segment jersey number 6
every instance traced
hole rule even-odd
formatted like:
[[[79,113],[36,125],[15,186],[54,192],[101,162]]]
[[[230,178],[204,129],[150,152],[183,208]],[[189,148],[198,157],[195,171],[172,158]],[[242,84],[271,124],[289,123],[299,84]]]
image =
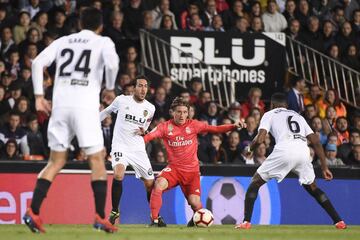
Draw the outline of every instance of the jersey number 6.
[[[300,127],[298,122],[297,121],[293,121],[291,120],[293,116],[289,116],[287,120],[288,125],[291,132],[295,133],[299,133],[300,131]]]

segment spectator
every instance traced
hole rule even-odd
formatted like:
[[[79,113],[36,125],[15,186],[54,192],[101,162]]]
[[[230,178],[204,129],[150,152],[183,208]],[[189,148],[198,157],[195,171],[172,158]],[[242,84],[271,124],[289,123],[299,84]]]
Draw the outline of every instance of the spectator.
[[[219,134],[213,134],[211,138],[211,144],[208,151],[210,163],[219,164],[227,163],[227,158],[225,149],[221,146],[222,144],[222,136]]]
[[[3,151],[0,157],[0,160],[21,160],[21,158],[19,155],[18,151],[18,147],[17,143],[15,139],[9,139],[6,143]]]
[[[190,103],[196,103],[198,100],[198,98],[203,88],[202,80],[200,78],[196,77],[195,77],[191,79],[190,88],[191,94],[190,99]]]
[[[27,142],[29,146],[29,153],[30,155],[34,155],[41,159],[48,155],[48,151],[44,143],[43,136],[39,129],[39,125],[36,114],[33,114],[29,116],[28,121],[27,128],[28,126],[27,133]]]
[[[337,116],[335,108],[332,106],[328,106],[326,109],[326,114],[324,119],[323,120],[323,128],[325,133],[328,134],[334,130],[335,128]]]
[[[250,116],[254,117],[257,127],[258,127],[262,116],[261,110],[259,108],[255,107],[254,107],[252,108],[251,109],[249,115]]]
[[[26,49],[25,55],[24,55],[22,60],[22,64],[24,67],[31,68],[31,65],[33,61],[37,55],[38,54],[38,50],[37,45],[33,43],[29,43]],[[18,72],[19,74],[20,70],[20,68]]]
[[[223,32],[225,31],[223,27],[223,23],[222,19],[220,15],[215,15],[214,17],[213,15],[212,21],[210,25],[211,26],[206,27],[205,30],[206,31],[214,31]]]
[[[214,16],[218,15],[218,13],[216,7],[216,1],[214,0],[206,0],[205,3],[204,20],[204,26],[208,27],[213,25],[213,20]]]
[[[331,44],[327,51],[327,55],[333,59],[339,61],[339,62],[341,61],[340,54],[339,46],[335,43],[333,44]]]
[[[255,149],[254,154],[254,158],[253,156],[254,162],[255,164],[260,165],[266,160],[266,147],[265,143],[262,143]]]
[[[194,31],[204,31],[204,29],[205,29],[199,14],[198,14],[195,13],[190,16],[190,23],[187,30]]]
[[[20,76],[18,82],[19,80],[21,87],[22,85],[22,95],[26,97],[31,101],[34,100],[33,86],[32,84],[31,73],[31,69],[24,66],[21,70]]]
[[[251,21],[250,32],[255,32],[260,33],[264,31],[264,23],[262,21],[261,17],[253,17]]]
[[[133,80],[135,79],[138,74],[138,70],[137,65],[135,62],[127,62],[125,65],[124,73],[125,72],[128,76],[129,74],[130,79]]]
[[[262,19],[264,23],[264,28],[265,32],[281,32],[287,28],[287,22],[285,18],[282,14],[278,12],[277,8],[277,4],[275,0],[268,0],[267,3],[267,11],[262,15]]]
[[[172,29],[173,29],[177,30],[176,19],[175,21],[175,16],[170,10],[170,4],[169,0],[161,0],[158,6],[153,10],[151,12],[153,19],[153,28],[158,29],[160,28],[162,22],[165,15],[169,16],[171,19],[172,25]]]
[[[288,25],[290,25],[290,22],[295,19],[296,19],[295,14],[296,8],[296,4],[295,0],[287,0],[285,4],[285,11],[282,13],[287,21]]]
[[[17,100],[15,107],[13,108],[19,113],[20,117],[20,126],[22,127],[26,127],[31,113],[30,109],[30,105],[29,101],[26,97],[22,96]]]
[[[338,147],[338,151],[337,156],[345,161],[348,159],[351,153],[352,148],[356,145],[359,145],[360,143],[360,132],[358,129],[354,129],[350,131],[350,133],[349,142],[345,143],[343,143]]]
[[[338,146],[344,143],[348,143],[349,141],[348,121],[347,120],[345,117],[338,117],[336,120],[336,130],[338,135],[338,139],[337,146]]]
[[[235,25],[232,29],[229,29],[233,32],[242,33],[244,33],[248,32],[249,24],[248,20],[246,19],[247,18],[241,17],[237,19]]]
[[[292,87],[288,93],[287,97],[288,103],[288,109],[293,110],[296,112],[301,113],[304,111],[304,101],[303,94],[302,94],[306,85],[304,79],[299,77],[295,77],[291,79],[291,87]]]
[[[5,92],[5,99],[7,99],[10,95],[10,87],[13,81],[13,77],[9,72],[5,71],[2,73],[1,82],[1,86],[4,88]]]
[[[357,46],[354,44],[350,44],[347,49],[346,54],[347,55],[343,56],[342,61],[344,64],[358,72],[360,71],[360,63],[358,51]]]
[[[315,134],[317,134],[318,135],[320,139],[320,143],[323,145],[325,145],[327,142],[328,135],[324,132],[323,127],[323,123],[320,117],[316,116],[311,119],[311,123],[310,125]]]
[[[317,111],[314,105],[312,104],[308,104],[304,106],[306,107],[305,108],[304,117],[305,119],[308,123],[310,125],[312,118],[318,115]]]
[[[224,25],[224,28],[227,30],[236,28],[234,27],[240,23],[238,23],[238,19],[243,19],[244,17],[247,21],[248,24],[249,22],[250,17],[249,16],[244,10],[243,2],[240,0],[235,0],[234,2],[233,0],[232,8],[227,10],[222,13],[222,17]]]
[[[190,105],[189,107],[189,111],[188,118],[191,119],[195,119],[196,113],[196,107],[194,105]]]
[[[319,19],[315,16],[310,16],[308,22],[307,29],[304,30],[300,35],[300,41],[312,48],[320,52],[324,52],[324,43],[323,36],[320,30],[320,24]]]
[[[358,46],[358,42],[356,38],[355,34],[352,30],[352,27],[350,22],[346,21],[341,25],[341,30],[336,36],[336,42],[339,47],[339,48],[341,51],[341,55],[344,55],[349,45],[353,44],[357,44],[355,45]]]
[[[134,91],[134,85],[131,83],[124,85],[124,89],[123,94],[127,96],[133,95]]]
[[[67,34],[65,27],[66,15],[65,11],[62,8],[58,7],[53,10],[53,20],[52,18],[50,23],[49,21],[49,29],[55,33],[60,37],[61,37]],[[49,16],[51,16],[50,13]]]
[[[130,0],[130,2],[129,6],[128,6],[123,9],[124,15],[124,23],[123,28],[127,37],[131,39],[138,39],[139,37],[138,32],[141,27],[142,27],[143,23],[143,18],[141,18],[143,10],[144,10],[142,6],[142,0]]]
[[[154,28],[154,21],[153,16],[151,11],[145,11],[142,13],[143,19],[143,23],[142,28],[148,31],[155,29],[157,28]]]
[[[110,20],[111,22],[109,25],[105,26],[104,33],[104,35],[110,37],[111,39],[114,43],[115,44],[118,55],[121,53],[122,47],[120,46],[122,42],[125,38],[125,35],[122,29],[124,18],[123,12],[115,11],[113,12],[112,12]]]
[[[350,165],[359,166],[360,164],[360,145],[355,145],[354,147],[353,145],[352,151],[350,155],[348,160],[346,161],[346,165]]]
[[[36,28],[31,27],[28,31],[26,35],[26,39],[19,44],[19,51],[22,58],[26,52],[27,47],[28,49],[29,44],[39,44],[40,40],[40,33],[38,29]]]
[[[312,14],[318,17],[320,20],[321,21],[325,19],[327,19],[331,17],[331,9],[332,9],[334,4],[331,3],[335,1],[327,0],[324,0],[320,1],[311,1],[312,9]]]
[[[328,166],[337,166],[344,165],[344,164],[341,159],[340,159],[336,157],[337,153],[337,146],[334,144],[327,144],[325,148],[326,161]],[[320,161],[318,161],[319,166],[320,165]]]
[[[239,102],[235,102],[231,104],[227,115],[227,118],[231,120],[231,123],[235,123],[238,122],[243,119],[241,111],[241,106]]]
[[[172,90],[173,83],[170,77],[168,76],[164,76],[163,78],[162,76],[161,83],[161,87],[163,87],[165,89],[167,97],[167,101],[169,102],[173,102],[172,101],[175,97],[172,92],[173,88]]]
[[[311,15],[311,13],[308,1],[306,0],[301,0],[298,2],[298,6],[295,12],[295,18],[298,19],[300,23],[301,29],[306,29],[308,22],[308,20]]]
[[[169,102],[166,101],[166,90],[162,87],[158,87],[155,92],[155,95],[153,100],[152,101],[156,109],[154,116],[155,119],[161,118],[162,117],[166,119],[170,118],[169,117],[169,109],[170,107]]]
[[[340,2],[342,2],[344,10],[345,18],[348,20],[352,20],[353,13],[355,10],[359,10],[360,6],[358,2],[357,1],[347,0],[343,0]]]
[[[254,117],[250,116],[249,115],[246,119],[246,128],[244,128],[240,130],[240,134],[241,144],[243,144],[246,140],[246,142],[250,142],[254,139],[257,134],[257,127],[256,122]]]
[[[199,97],[195,105],[199,115],[197,116],[203,115],[201,114],[206,114],[207,110],[207,103],[211,101],[211,96],[210,92],[204,91],[202,91],[199,95]]]
[[[345,106],[340,100],[335,89],[328,89],[325,94],[325,97],[323,103],[320,108],[319,110],[319,114],[321,118],[325,117],[325,112],[324,110],[329,106],[333,106],[336,112],[336,116],[339,117],[343,116],[346,117],[347,115],[347,111]]]
[[[244,160],[241,154],[240,140],[240,136],[238,132],[236,131],[232,131],[229,136],[228,139],[228,143],[226,149],[226,154],[228,159],[228,163],[245,164]]]
[[[20,126],[20,114],[14,111],[10,113],[8,123],[0,129],[0,149],[6,144],[9,139],[15,139],[18,145],[20,145],[20,149],[22,154],[25,155],[29,154],[29,147],[27,142],[26,133]]]
[[[260,17],[261,19],[262,13],[261,5],[259,1],[252,1],[250,15],[250,19],[254,19],[256,17]]]
[[[323,104],[323,100],[322,93],[320,88],[317,84],[313,84],[311,85],[310,86],[310,92],[304,98],[304,105],[307,105],[312,104],[315,108],[316,112],[318,112],[321,107],[322,102]]]
[[[246,165],[254,165],[255,163],[254,159],[253,152],[249,151],[249,146],[250,142],[244,142],[242,145],[242,155],[241,155]]]
[[[201,114],[201,119],[206,119],[206,120],[209,125],[213,125],[216,126],[220,124],[220,121],[218,112],[218,108],[215,102],[211,101],[209,102],[207,102],[206,105],[207,112],[205,114]]]
[[[33,21],[30,26],[33,28],[36,28],[39,32],[39,39],[41,39],[43,38],[43,34],[47,31],[48,18],[48,14],[47,13],[43,11],[40,11],[34,16]]]
[[[25,11],[29,12],[31,19],[40,11],[39,0],[30,0],[29,2],[30,4],[24,8]]]
[[[166,14],[164,15],[163,16],[161,20],[160,29],[167,30],[175,30],[176,25],[171,16]]]
[[[323,37],[324,47],[323,46],[324,51],[328,49],[333,44],[335,44],[335,35],[334,26],[332,22],[328,20],[327,20],[323,22],[323,29],[322,33]]]
[[[328,135],[328,139],[327,144],[334,144],[336,145],[338,141],[338,137],[336,136],[338,136],[336,132],[334,131],[330,132]]]
[[[360,31],[360,9],[358,9],[353,12],[352,23],[352,28],[355,33],[359,33]]]
[[[295,40],[299,40],[300,24],[300,22],[296,19],[292,19],[291,21],[290,19],[289,27],[284,31],[286,35],[288,35],[291,39]]]
[[[249,114],[250,110],[255,107],[259,109],[262,112],[260,113],[264,113],[265,109],[265,105],[263,101],[261,99],[262,95],[262,91],[260,88],[256,87],[252,87],[249,91],[247,101],[241,105],[242,113],[243,117],[246,118]]]
[[[166,158],[166,154],[165,153],[163,150],[158,150],[155,154],[155,162],[158,163],[165,163],[167,162]]]
[[[13,29],[13,35],[15,43],[18,44],[26,38],[26,34],[30,27],[30,14],[26,11],[21,11],[18,16],[19,18],[19,22]]]
[[[11,108],[14,109],[15,105],[15,104],[20,98],[22,94],[22,87],[20,82],[19,81],[15,81],[13,82],[12,82],[9,89],[10,91],[10,98],[9,96],[8,101],[9,103]]]
[[[181,22],[181,29],[183,29],[184,30],[189,28],[190,24],[191,16],[194,14],[198,14],[200,13],[200,9],[199,5],[197,1],[190,1],[188,5],[187,10],[183,11],[180,16]]]
[[[180,97],[182,97],[185,102],[191,103],[191,95],[189,91],[188,90],[184,90],[180,93]]]
[[[104,145],[106,152],[106,156],[110,156],[111,148],[113,133],[112,117],[111,116],[107,116],[102,122],[102,130],[104,141]]]
[[[1,47],[0,46],[1,55],[2,59],[7,60],[8,55],[9,51],[10,50],[15,47],[15,43],[13,39],[13,35],[10,27],[6,26],[1,30],[1,43],[0,41]]]

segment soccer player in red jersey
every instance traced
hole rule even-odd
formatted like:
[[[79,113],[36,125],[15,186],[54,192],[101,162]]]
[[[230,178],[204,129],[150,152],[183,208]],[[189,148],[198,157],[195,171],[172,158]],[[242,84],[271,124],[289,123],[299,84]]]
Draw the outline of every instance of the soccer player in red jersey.
[[[163,169],[156,179],[154,187],[151,194],[150,203],[152,223],[150,226],[160,227],[158,219],[160,209],[162,205],[162,193],[179,185],[187,200],[194,212],[202,208],[200,197],[200,180],[199,161],[197,155],[198,144],[197,135],[204,132],[215,133],[224,133],[239,128],[245,127],[245,123],[241,122],[234,124],[229,124],[218,126],[212,126],[200,121],[188,119],[189,104],[180,97],[174,99],[171,108],[174,112],[173,119],[159,124],[152,132],[144,136],[144,141],[148,142],[156,138],[163,139],[166,149],[169,163],[167,167]],[[188,222],[188,226],[194,226],[192,219]],[[142,130],[138,131],[141,135]]]

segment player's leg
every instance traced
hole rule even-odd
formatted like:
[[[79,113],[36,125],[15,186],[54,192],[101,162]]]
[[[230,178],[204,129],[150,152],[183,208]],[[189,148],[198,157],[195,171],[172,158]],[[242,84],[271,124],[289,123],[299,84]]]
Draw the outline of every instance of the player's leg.
[[[105,158],[103,137],[101,129],[101,124],[99,120],[100,118],[98,109],[80,109],[72,110],[71,118],[72,128],[75,133],[80,146],[88,157],[91,170],[91,184],[94,196],[95,208],[96,212],[95,219],[94,228],[108,232],[113,232],[117,230],[105,217],[105,206],[107,190],[107,175],[105,165]]]
[[[158,226],[159,220],[159,214],[162,204],[162,195],[163,191],[167,189],[169,185],[168,181],[166,178],[159,176],[155,181],[155,183],[151,194],[150,201],[150,205],[151,215],[152,221],[151,226]]]
[[[331,202],[325,193],[321,189],[317,187],[315,180],[315,175],[312,163],[306,158],[298,163],[292,172],[296,173],[299,177],[299,182],[304,188],[321,206],[328,214],[332,219],[336,227],[342,229],[346,228],[346,224],[342,220],[336,211]]]
[[[247,229],[251,227],[251,220],[255,201],[257,198],[259,189],[262,185],[266,183],[259,174],[257,171],[252,178],[251,182],[247,190],[245,197],[244,216],[243,223],[240,224],[236,226],[236,228],[245,229]]]
[[[346,225],[337,212],[333,206],[330,200],[327,196],[321,189],[317,187],[317,186],[314,180],[314,182],[310,184],[304,184],[302,185],[307,192],[314,198],[327,213],[332,219],[336,227],[340,229],[344,229],[347,227]]]
[[[111,192],[112,206],[112,210],[109,217],[109,221],[113,224],[115,224],[116,219],[119,218],[119,205],[122,194],[123,188],[123,181],[125,173],[126,167],[125,165],[120,163],[114,166],[113,167],[114,174],[113,175],[112,187]]]
[[[23,218],[24,222],[27,224],[31,231],[36,232],[45,232],[44,228],[42,227],[42,223],[39,217],[40,208],[45,198],[53,180],[54,180],[56,176],[66,163],[67,157],[67,151],[58,152],[52,150],[47,164],[43,170],[39,173],[38,177],[33,194],[33,199],[32,197],[31,205],[29,209],[27,209],[26,213]]]
[[[151,195],[155,182],[155,180],[153,179],[149,179],[141,178],[142,182],[143,181],[145,189],[146,189],[147,197],[147,199],[150,205]],[[162,216],[158,215],[158,226],[162,227],[166,227],[167,225],[164,220]]]
[[[194,194],[190,194],[187,198],[188,203],[191,207],[194,213],[198,210],[202,208],[202,204],[201,202],[200,195]],[[194,227],[195,225],[194,221],[193,223],[193,218],[191,218],[187,224],[188,227]]]

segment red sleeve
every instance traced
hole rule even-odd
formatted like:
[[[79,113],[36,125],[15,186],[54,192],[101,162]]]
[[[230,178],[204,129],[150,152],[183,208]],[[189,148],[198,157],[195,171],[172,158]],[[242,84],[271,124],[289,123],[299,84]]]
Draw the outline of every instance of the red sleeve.
[[[151,132],[145,135],[144,138],[145,143],[146,143],[156,138],[159,138],[163,136],[162,125],[163,124],[159,124],[158,126],[154,128]]]
[[[198,130],[199,128],[199,133],[209,132],[210,133],[224,133],[235,129],[236,127],[232,124],[228,124],[217,126],[215,126],[209,125],[205,123],[199,122],[199,124],[197,126]]]

